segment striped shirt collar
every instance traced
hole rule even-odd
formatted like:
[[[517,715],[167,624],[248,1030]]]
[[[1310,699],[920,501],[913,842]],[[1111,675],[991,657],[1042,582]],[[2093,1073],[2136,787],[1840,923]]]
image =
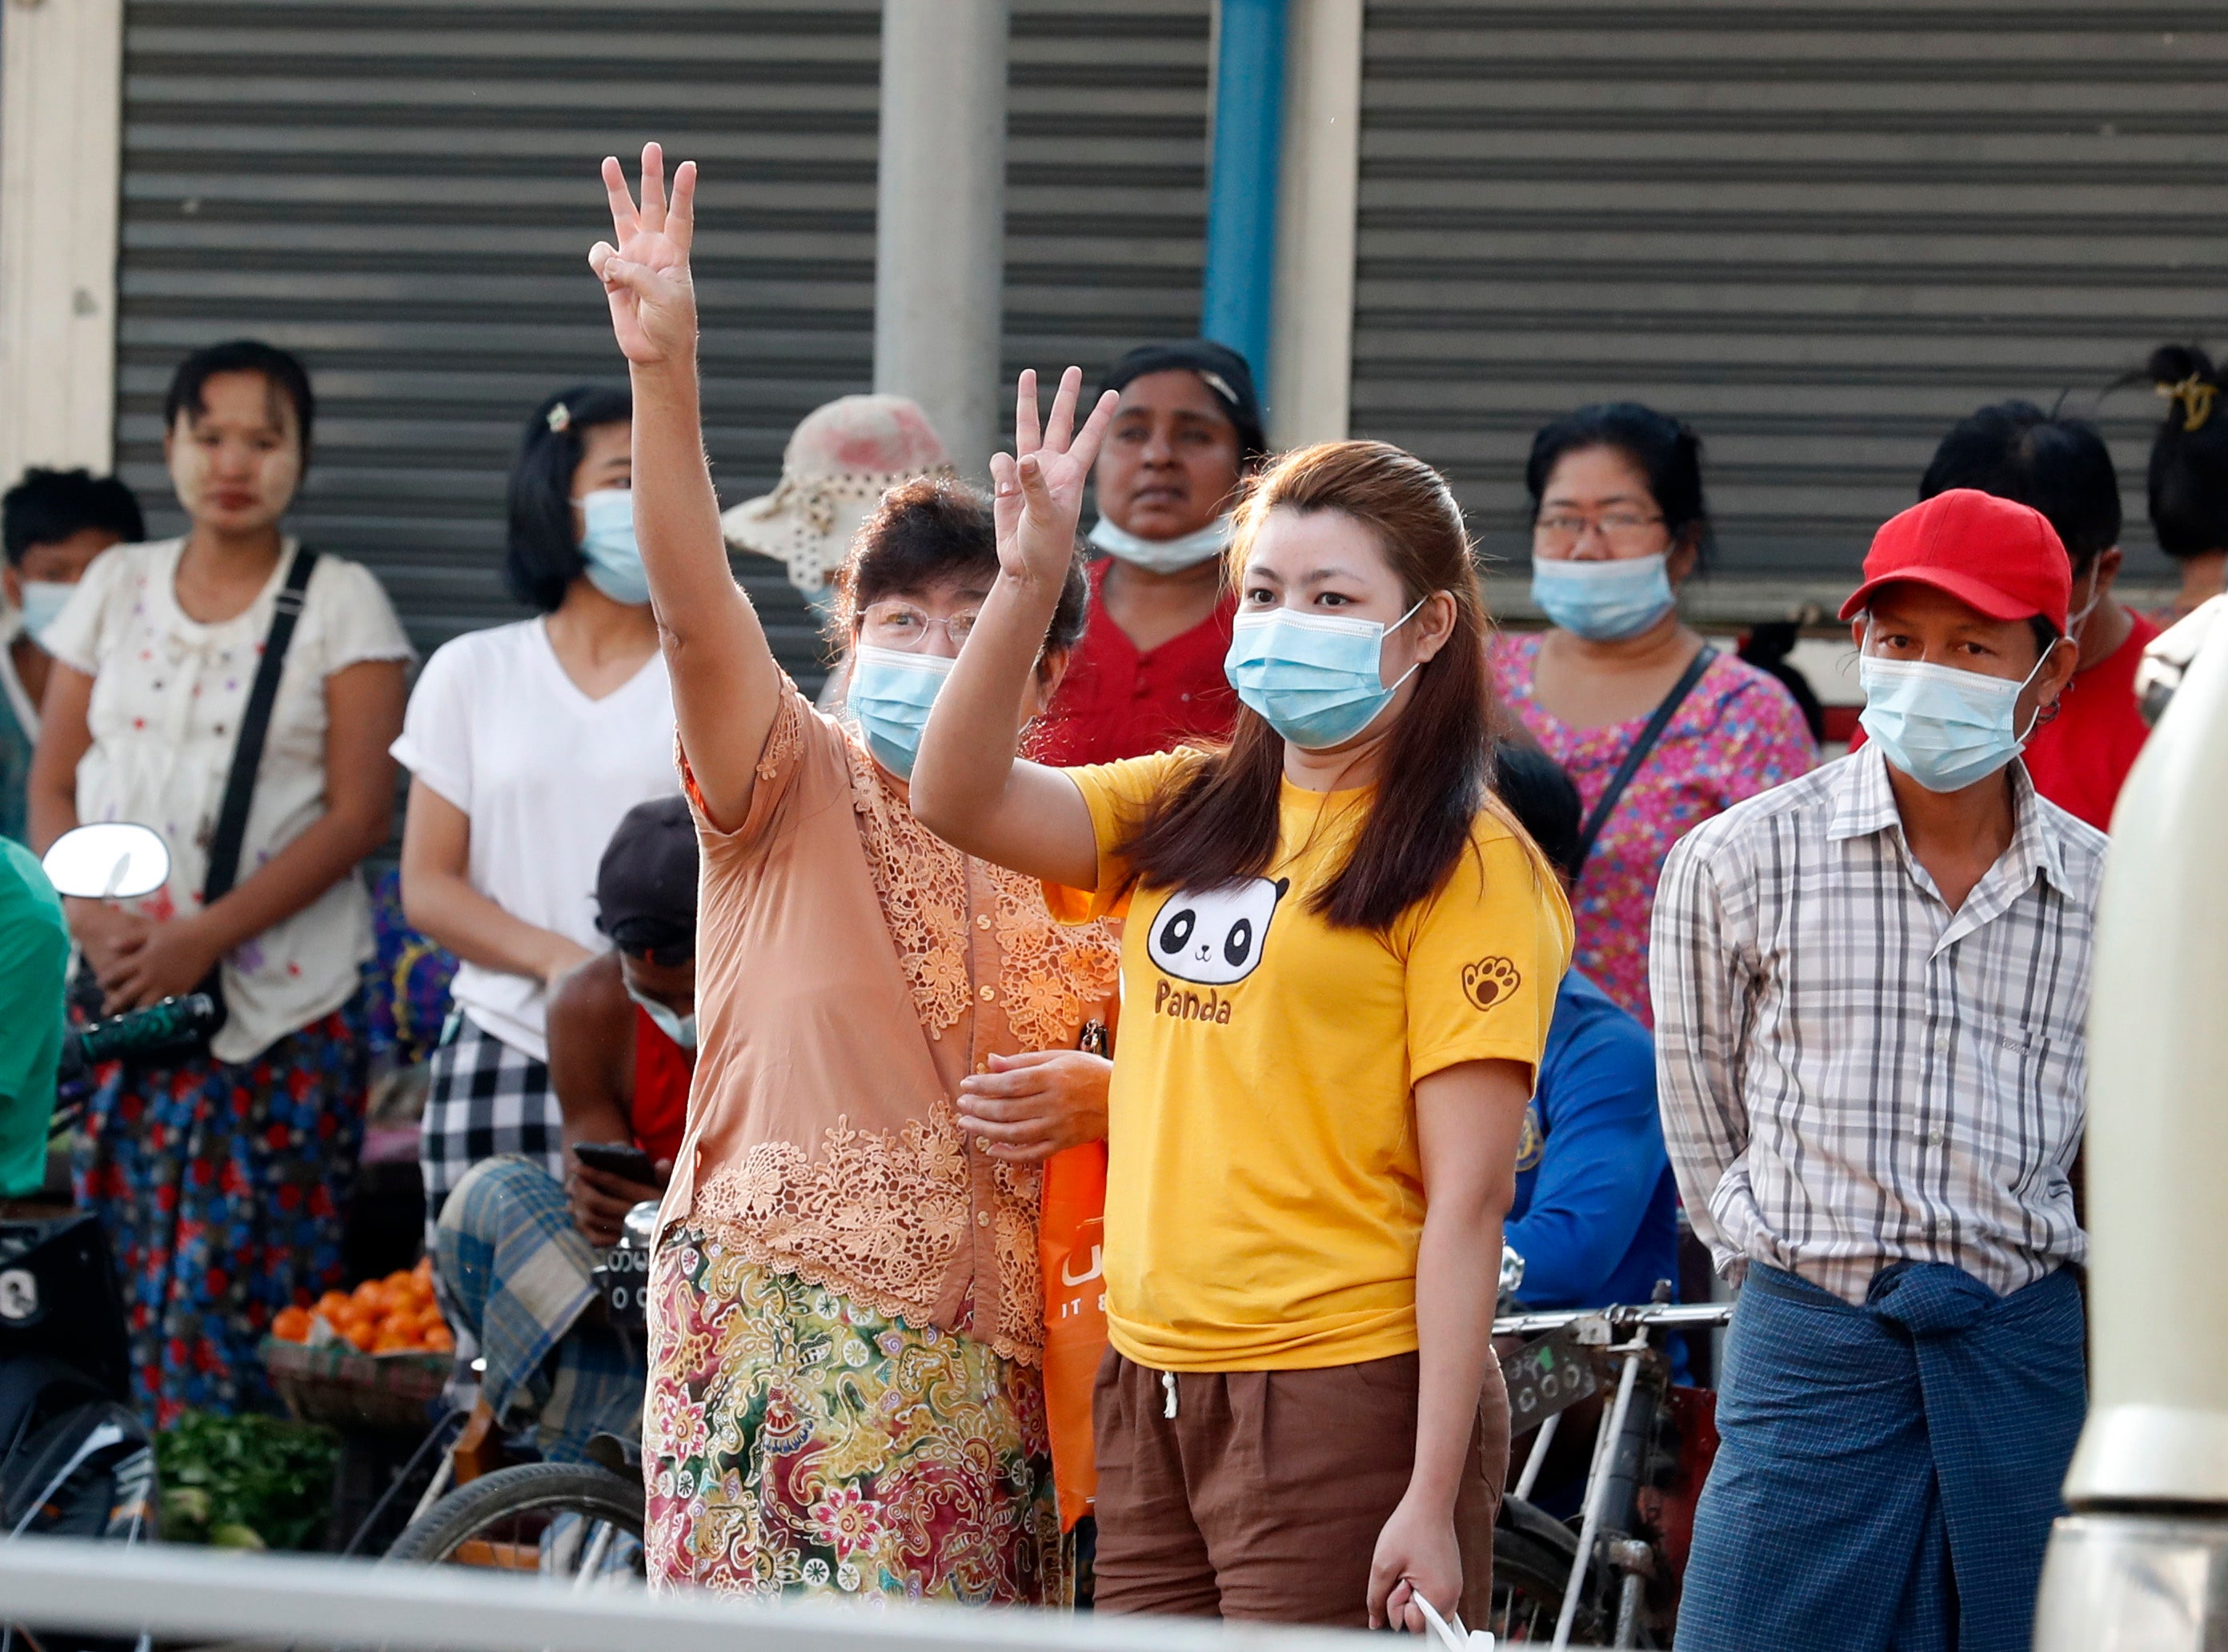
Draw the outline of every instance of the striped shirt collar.
[[[1908,843],[1888,775],[1885,757],[1877,742],[1868,741],[1842,763],[1829,766],[1832,806],[1826,835],[1829,841],[1844,842],[1886,831],[1894,835],[1909,861]],[[1983,884],[2005,877],[2015,893],[2030,887],[2038,873],[2062,893],[2076,893],[2062,859],[2060,835],[2050,829],[2046,805],[2038,795],[2022,762],[2015,759],[2009,768],[2015,823],[2013,839]]]

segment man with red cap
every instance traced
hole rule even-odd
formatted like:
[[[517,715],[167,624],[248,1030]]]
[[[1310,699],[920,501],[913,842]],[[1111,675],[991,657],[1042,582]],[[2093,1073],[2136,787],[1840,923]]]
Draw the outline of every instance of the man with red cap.
[[[2084,1029],[2103,835],[2037,795],[2018,754],[2071,680],[2078,650],[2066,637],[2071,563],[2048,520],[2026,506],[1962,488],[1939,494],[1883,526],[1841,617],[1854,623],[1869,742],[1845,759],[1737,806],[1689,834],[1668,856],[1655,910],[1651,971],[1666,1143],[1693,1226],[1741,1292],[1728,1336],[1717,1416],[1723,1442],[1699,1506],[1675,1643],[1684,1652],[1932,1648],[2026,1652],[2044,1546],[2085,1406],[2083,1307],[2071,1270],[2086,1253],[2069,1178],[2084,1125]]]

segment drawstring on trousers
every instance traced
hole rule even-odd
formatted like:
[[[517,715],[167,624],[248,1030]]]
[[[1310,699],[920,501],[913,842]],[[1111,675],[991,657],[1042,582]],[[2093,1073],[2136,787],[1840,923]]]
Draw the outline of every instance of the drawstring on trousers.
[[[1160,1373],[1165,1397],[1163,1415],[1165,1418],[1174,1419],[1178,1414],[1178,1392],[1175,1373],[1164,1371]]]

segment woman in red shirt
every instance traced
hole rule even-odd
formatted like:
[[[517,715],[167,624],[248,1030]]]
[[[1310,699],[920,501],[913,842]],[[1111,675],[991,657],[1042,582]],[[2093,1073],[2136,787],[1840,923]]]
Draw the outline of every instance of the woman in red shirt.
[[[1240,479],[1266,451],[1260,409],[1251,374],[1242,356],[1220,345],[1201,340],[1142,346],[1111,366],[1101,387],[1122,396],[1094,474],[1099,520],[1087,539],[1095,551],[1086,628],[1058,695],[1032,736],[1029,752],[1041,762],[1064,766],[1112,761],[1168,749],[1191,739],[1226,739],[1234,721],[1237,702],[1224,674],[1235,601],[1222,584],[1221,554],[1228,541],[1230,502]]]

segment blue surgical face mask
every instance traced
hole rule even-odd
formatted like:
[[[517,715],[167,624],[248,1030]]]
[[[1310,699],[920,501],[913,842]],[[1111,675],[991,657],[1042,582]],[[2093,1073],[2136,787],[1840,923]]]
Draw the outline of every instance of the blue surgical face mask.
[[[670,1007],[641,993],[623,979],[623,985],[628,997],[648,1015],[659,1029],[681,1047],[693,1051],[697,1047],[696,1016],[693,1011],[685,1017],[679,1015]]]
[[[1226,676],[1244,704],[1264,718],[1281,737],[1304,750],[1320,750],[1341,745],[1369,726],[1420,662],[1388,686],[1380,680],[1383,638],[1420,609],[1420,601],[1392,624],[1283,608],[1239,614],[1226,660]]]
[[[28,579],[22,582],[21,615],[24,631],[35,641],[41,633],[57,618],[77,588],[74,584]]]
[[[1152,541],[1132,535],[1101,515],[1088,537],[1088,543],[1117,560],[1154,573],[1168,573],[1181,571],[1221,554],[1229,544],[1232,526],[1232,518],[1226,514],[1194,533],[1171,540]]]
[[[1931,792],[1944,793],[1961,790],[2004,768],[2020,751],[2034,724],[2022,733],[2014,728],[2017,698],[2045,663],[2040,660],[2027,678],[2015,682],[1941,664],[1885,659],[1867,654],[1860,657],[1860,682],[1867,699],[1859,720],[1891,764]]]
[[[861,644],[854,649],[846,705],[857,721],[871,753],[882,765],[901,778],[909,781],[930,710],[956,663],[952,657],[889,650]]]
[[[1676,599],[1668,579],[1666,554],[1642,557],[1587,560],[1534,557],[1531,592],[1533,599],[1553,624],[1590,641],[1614,641],[1634,636],[1655,624],[1674,607]]]
[[[576,502],[582,512],[585,529],[579,548],[587,563],[586,574],[592,586],[616,602],[637,606],[651,600],[649,582],[636,539],[631,490],[622,489],[595,490]]]

